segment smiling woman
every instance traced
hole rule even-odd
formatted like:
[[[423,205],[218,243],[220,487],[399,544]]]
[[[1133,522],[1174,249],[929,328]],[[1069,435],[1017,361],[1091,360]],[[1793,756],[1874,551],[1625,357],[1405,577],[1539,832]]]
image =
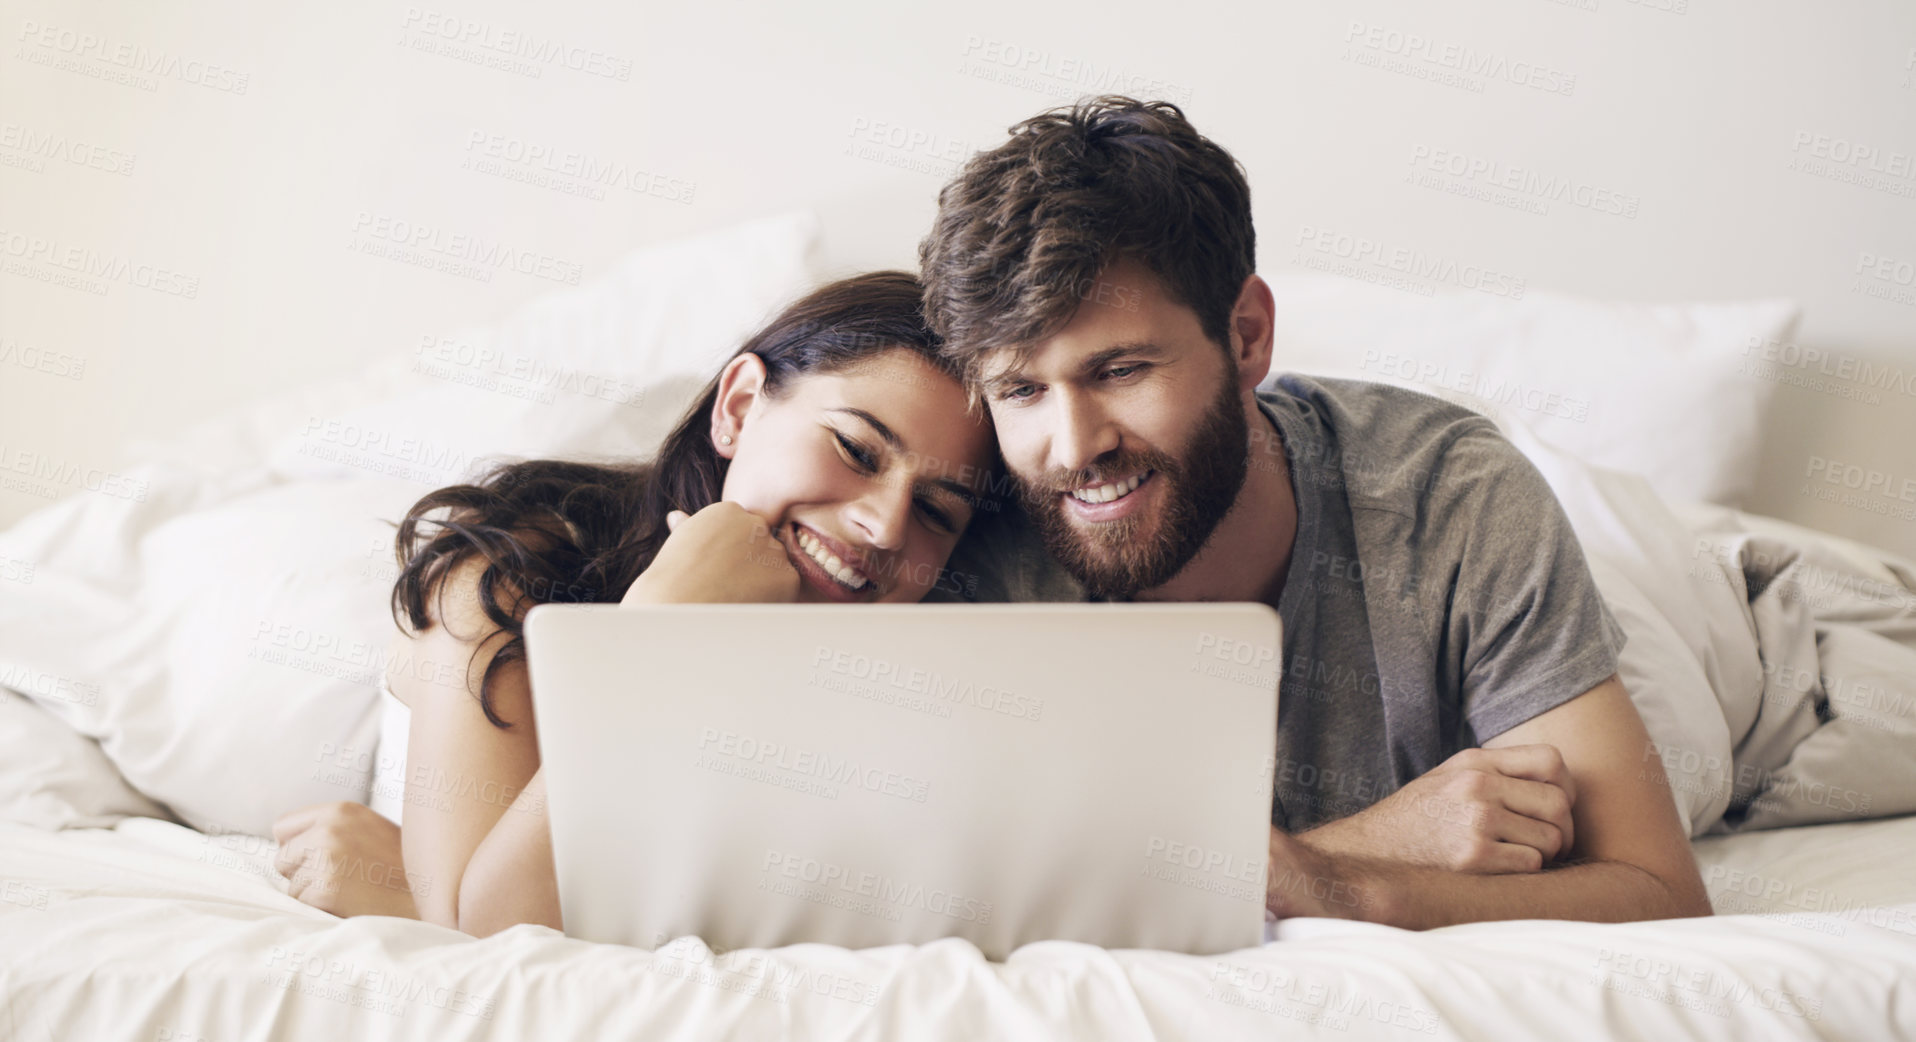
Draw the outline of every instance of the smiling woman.
[[[744,344],[705,389],[649,462],[607,465],[539,459],[500,466],[475,483],[446,487],[421,498],[398,527],[392,608],[400,627],[386,680],[393,695],[411,708],[406,776],[447,780],[445,799],[407,800],[400,829],[355,804],[308,809],[285,816],[276,831],[295,897],[339,914],[404,912],[483,935],[523,921],[560,926],[522,627],[527,610],[544,602],[915,602],[938,585],[947,559],[988,489],[1001,487],[991,431],[923,322],[918,280],[903,272],[878,272],[829,284],[790,306]],[[390,880],[373,887],[341,870],[376,855],[400,864],[402,851],[411,900],[395,902]],[[401,668],[406,663],[463,664],[463,668]]]

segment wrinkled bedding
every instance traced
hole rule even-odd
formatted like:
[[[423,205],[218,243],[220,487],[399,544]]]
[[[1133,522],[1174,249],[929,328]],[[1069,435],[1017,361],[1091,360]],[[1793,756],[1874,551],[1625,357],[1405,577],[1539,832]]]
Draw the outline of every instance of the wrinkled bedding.
[[[1644,759],[1660,759],[1691,835],[1889,816],[1916,812],[1916,563],[1839,538],[1722,507],[1666,503],[1642,479],[1590,466],[1548,445],[1520,424],[1503,422],[1500,428],[1542,471],[1572,522],[1601,591],[1628,636],[1619,671],[1654,740]]]
[[[1058,941],[1028,946],[996,965],[963,940],[855,951],[819,945],[714,954],[690,937],[655,952],[570,940],[544,927],[521,926],[482,941],[423,923],[385,918],[335,919],[291,900],[271,870],[272,844],[245,836],[210,837],[154,819],[131,818],[115,828],[52,832],[0,823],[0,1038],[27,1040],[506,1038],[1101,1039],[1340,1038],[1600,1039],[1916,1038],[1916,819],[1907,818],[1709,837],[1695,844],[1719,917],[1621,925],[1549,922],[1485,923],[1420,933],[1322,920],[1286,921],[1275,943],[1218,957],[1101,949]]]

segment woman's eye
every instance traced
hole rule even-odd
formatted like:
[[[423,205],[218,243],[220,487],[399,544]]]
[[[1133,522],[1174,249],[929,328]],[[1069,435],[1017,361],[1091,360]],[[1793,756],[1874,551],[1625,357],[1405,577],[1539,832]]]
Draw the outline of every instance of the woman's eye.
[[[1035,388],[1029,384],[1021,384],[1003,391],[1000,396],[1002,400],[1025,400],[1035,393]]]
[[[876,459],[874,455],[841,433],[834,430],[835,436],[841,448],[856,464],[861,469],[869,472],[876,470]]]
[[[917,505],[921,513],[940,531],[951,535],[959,530],[950,517],[950,516],[927,500],[920,500]]]

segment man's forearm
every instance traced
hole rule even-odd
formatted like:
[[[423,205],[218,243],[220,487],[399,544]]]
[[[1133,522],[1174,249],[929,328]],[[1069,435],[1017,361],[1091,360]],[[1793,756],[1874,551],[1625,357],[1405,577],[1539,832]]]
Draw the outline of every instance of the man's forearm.
[[[1614,861],[1587,861],[1540,872],[1480,875],[1357,859],[1331,857],[1324,860],[1321,880],[1297,871],[1273,878],[1273,889],[1315,885],[1336,914],[1412,929],[1425,929],[1476,921],[1519,919],[1563,919],[1612,922],[1710,915],[1706,897],[1679,893],[1655,875],[1635,865]]]
[[[1388,842],[1380,843],[1379,830],[1371,828],[1366,812],[1360,812],[1296,834],[1293,838],[1319,853],[1333,858],[1374,857],[1377,850],[1388,849]]]

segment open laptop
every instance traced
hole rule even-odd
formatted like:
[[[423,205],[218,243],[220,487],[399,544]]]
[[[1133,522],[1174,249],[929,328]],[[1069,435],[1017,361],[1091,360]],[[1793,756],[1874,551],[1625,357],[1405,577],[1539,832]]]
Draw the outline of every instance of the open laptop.
[[[787,605],[542,605],[528,613],[525,633],[564,925],[571,936],[649,948],[688,934],[720,950],[815,942],[858,948],[963,936],[995,960],[1027,942],[1058,938],[1106,946],[1216,954],[1262,941],[1281,639],[1278,615],[1264,604],[795,606]]]

